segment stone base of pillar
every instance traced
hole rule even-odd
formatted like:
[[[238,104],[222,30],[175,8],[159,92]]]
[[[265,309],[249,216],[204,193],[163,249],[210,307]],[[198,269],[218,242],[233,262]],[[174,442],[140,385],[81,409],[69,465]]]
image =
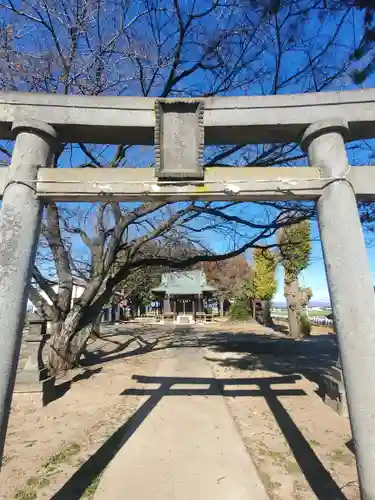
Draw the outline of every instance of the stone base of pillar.
[[[342,372],[341,368],[336,366],[328,369],[321,378],[319,385],[319,395],[322,397],[323,401],[339,414],[346,417],[348,416],[348,412],[345,389],[343,381]]]
[[[21,384],[27,385],[28,384],[32,385],[33,384],[37,384],[49,378],[48,376],[48,372],[47,368],[43,368],[40,370],[28,370],[24,369],[17,372],[16,381],[16,385]]]
[[[22,372],[22,377],[17,377],[12,399],[16,401],[15,397],[24,399],[27,398],[33,401],[37,406],[45,406],[55,398],[55,377],[50,377],[37,381],[33,380],[34,376],[31,376],[28,381],[26,374]]]

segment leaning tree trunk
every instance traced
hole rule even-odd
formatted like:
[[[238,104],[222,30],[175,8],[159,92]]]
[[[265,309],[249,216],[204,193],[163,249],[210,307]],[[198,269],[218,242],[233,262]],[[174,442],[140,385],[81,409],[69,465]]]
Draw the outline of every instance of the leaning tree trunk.
[[[266,326],[271,327],[274,325],[271,314],[270,307],[270,301],[268,300],[263,300],[262,303],[263,312],[264,324]]]
[[[91,323],[80,329],[79,324],[83,314],[82,308],[78,306],[74,306],[63,322],[52,324],[52,332],[50,349],[49,354],[49,365],[51,372],[55,374],[66,371],[78,365],[82,353],[93,330],[93,324]]]
[[[103,282],[98,278],[91,281],[78,301],[76,301],[67,316],[55,330],[52,334],[49,357],[49,364],[51,372],[57,373],[66,371],[78,365],[80,360],[81,355],[85,348],[88,340],[95,329],[104,305],[108,302],[113,290],[113,284],[107,279],[104,291],[97,297],[98,291]]]
[[[56,373],[66,371],[78,365],[82,354],[91,335],[97,333],[97,325],[104,306],[107,303],[113,292],[114,283],[109,279],[107,279],[104,289],[98,296],[98,292],[103,282],[100,278],[92,280],[79,300],[73,306],[60,326],[56,328],[52,335],[49,358],[49,364],[51,372]]]
[[[303,337],[299,320],[300,305],[299,294],[299,287],[298,278],[297,278],[285,284],[285,295],[287,303],[288,318],[289,328],[289,335],[293,338],[297,339]]]

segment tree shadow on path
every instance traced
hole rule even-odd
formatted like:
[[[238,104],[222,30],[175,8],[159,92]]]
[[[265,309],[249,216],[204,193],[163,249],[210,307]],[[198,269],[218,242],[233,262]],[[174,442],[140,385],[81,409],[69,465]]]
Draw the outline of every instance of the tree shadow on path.
[[[338,350],[335,337],[327,335],[316,335],[299,340],[295,340],[287,337],[268,335],[258,335],[250,333],[229,335],[224,339],[220,334],[217,339],[213,337],[209,345],[211,354],[207,358],[218,362],[223,366],[233,367],[248,371],[252,370],[261,369],[285,375],[299,373],[311,381],[320,384],[322,375],[328,371],[331,367],[336,365],[338,354]]]

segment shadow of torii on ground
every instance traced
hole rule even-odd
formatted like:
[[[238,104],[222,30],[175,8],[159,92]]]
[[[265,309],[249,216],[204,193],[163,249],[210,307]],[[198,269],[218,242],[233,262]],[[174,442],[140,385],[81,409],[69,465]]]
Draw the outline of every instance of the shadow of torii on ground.
[[[289,384],[294,383],[302,377],[296,375],[260,378],[240,378],[226,379],[183,377],[171,377],[134,375],[133,379],[138,383],[144,385],[158,385],[154,388],[144,387],[136,387],[124,390],[121,395],[150,396],[137,410],[80,468],[52,498],[56,500],[79,499],[90,484],[98,477],[120,449],[136,431],[141,424],[164,397],[185,396],[264,397],[290,447],[295,458],[315,495],[321,500],[345,500],[346,497],[319,459],[278,398],[280,396],[303,396],[307,394],[301,389],[273,389],[271,385]],[[230,386],[244,386],[239,390]],[[245,386],[257,386],[253,389],[245,388]]]

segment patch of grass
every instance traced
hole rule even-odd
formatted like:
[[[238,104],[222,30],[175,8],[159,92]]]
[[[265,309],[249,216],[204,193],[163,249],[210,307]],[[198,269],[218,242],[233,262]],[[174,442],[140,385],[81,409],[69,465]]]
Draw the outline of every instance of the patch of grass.
[[[299,472],[301,470],[296,462],[289,461],[285,461],[283,464],[283,465],[288,473],[289,474],[295,474]]]
[[[263,443],[259,443],[258,452],[265,456],[270,457],[275,465],[282,466],[286,470],[288,474],[295,474],[300,471],[299,467],[297,463],[288,459],[289,458],[288,453],[272,450],[268,448]],[[259,460],[265,461],[264,457]]]
[[[330,456],[332,461],[337,462],[339,462],[345,465],[351,465],[353,461],[353,457],[342,450],[341,449],[337,449],[332,452]]]
[[[27,486],[32,488],[36,486],[37,486],[38,482],[38,478],[36,476],[32,476],[32,477],[28,479],[26,485],[27,483]]]
[[[306,498],[305,495],[306,491],[308,491],[307,487],[302,483],[300,481],[296,480],[293,484],[293,499],[296,500],[303,500]]]
[[[332,311],[330,310],[310,310],[309,312],[309,316],[314,317],[326,317],[332,314]]]
[[[275,460],[275,461],[279,462],[283,462],[285,458],[285,454],[281,452],[270,450],[268,450],[267,454]]]
[[[27,480],[25,488],[17,491],[15,495],[15,500],[35,500],[37,497],[37,490],[41,489],[49,485],[51,480],[50,477],[57,473],[57,467],[61,464],[69,460],[69,458],[77,454],[81,449],[80,445],[76,443],[70,443],[63,446],[59,452],[51,456],[42,466],[39,476],[32,476]],[[86,498],[92,498],[91,496]]]
[[[4,455],[2,459],[2,466],[4,466],[11,461],[13,457],[8,455]]]
[[[50,480],[48,476],[44,475],[40,477],[33,476],[26,482],[27,486],[33,488],[43,488],[49,485],[50,484]]]
[[[95,493],[99,485],[99,483],[103,473],[101,473],[95,478],[91,484],[84,492],[81,498],[85,498],[85,499],[89,500],[93,499]]]
[[[257,454],[264,456],[268,456],[269,454],[269,450],[267,446],[262,443],[257,442],[255,447],[254,447]]]
[[[50,484],[50,480],[47,476],[43,476],[39,477],[35,476],[31,476],[26,483],[26,487],[16,492],[15,497],[16,500],[33,500],[37,498],[37,490],[45,487]]]
[[[50,484],[50,480],[49,478],[45,476],[46,477],[44,477],[40,479],[38,484],[39,488],[43,488],[49,485]]]
[[[282,486],[280,482],[272,480],[270,475],[267,473],[263,471],[259,471],[259,474],[262,481],[267,491],[271,493]]]
[[[69,460],[69,458],[77,454],[81,449],[80,445],[76,443],[69,443],[62,448],[59,452],[51,456],[43,466],[45,468],[49,469],[54,468],[63,463]]]
[[[26,488],[25,489],[19,490],[16,493],[14,499],[17,500],[33,500],[37,499],[37,495],[34,489]]]
[[[313,439],[311,439],[310,442],[311,445],[316,446],[322,446],[321,443],[320,443],[317,441]]]
[[[298,464],[293,461],[288,460],[288,454],[286,453],[281,452],[272,450],[269,450],[266,452],[268,456],[272,458],[275,465],[280,465],[285,468],[289,475],[290,474],[294,474],[298,473],[300,469],[299,468]]]

